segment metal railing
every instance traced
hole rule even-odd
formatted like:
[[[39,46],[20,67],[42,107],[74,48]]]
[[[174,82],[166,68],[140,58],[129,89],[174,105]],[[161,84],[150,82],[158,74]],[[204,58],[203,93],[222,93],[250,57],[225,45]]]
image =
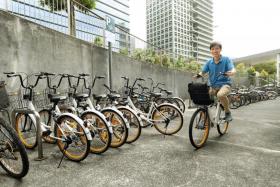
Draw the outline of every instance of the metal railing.
[[[77,38],[93,43],[96,45],[107,48],[107,44],[104,40],[104,32],[106,24],[105,19],[83,5],[74,0],[0,0],[0,9],[3,9],[29,20],[60,32],[74,36]],[[142,39],[134,35],[130,34],[129,29],[119,23],[116,23],[116,30],[115,37],[116,41],[112,47],[113,51],[117,52],[137,58],[138,60],[142,60],[138,53],[140,48],[146,56],[144,60],[149,62],[149,54],[153,59],[153,63],[161,64],[162,66],[165,62],[163,60],[163,54],[170,57],[180,56],[180,54],[169,51],[163,50],[163,48],[157,46],[149,43]]]

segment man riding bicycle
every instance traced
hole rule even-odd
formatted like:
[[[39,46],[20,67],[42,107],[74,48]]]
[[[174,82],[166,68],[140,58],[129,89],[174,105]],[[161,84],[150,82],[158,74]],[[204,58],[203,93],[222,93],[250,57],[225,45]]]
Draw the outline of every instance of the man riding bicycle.
[[[232,121],[232,118],[231,113],[229,107],[229,101],[227,97],[231,90],[231,84],[232,82],[230,76],[233,76],[235,73],[235,69],[232,61],[230,58],[221,55],[222,46],[219,42],[214,42],[210,44],[210,49],[211,55],[214,57],[207,61],[207,62],[203,67],[201,72],[197,75],[194,77],[196,78],[200,76],[203,76],[208,73],[209,75],[209,84],[210,88],[209,93],[211,95],[217,95],[217,96],[225,110],[225,121]]]

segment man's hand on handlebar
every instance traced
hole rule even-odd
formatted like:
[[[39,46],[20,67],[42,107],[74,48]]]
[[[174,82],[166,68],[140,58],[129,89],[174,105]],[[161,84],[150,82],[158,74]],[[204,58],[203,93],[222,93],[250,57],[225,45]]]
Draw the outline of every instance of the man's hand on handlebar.
[[[195,75],[191,78],[195,79],[202,78],[202,76],[203,78],[202,73],[199,73]]]

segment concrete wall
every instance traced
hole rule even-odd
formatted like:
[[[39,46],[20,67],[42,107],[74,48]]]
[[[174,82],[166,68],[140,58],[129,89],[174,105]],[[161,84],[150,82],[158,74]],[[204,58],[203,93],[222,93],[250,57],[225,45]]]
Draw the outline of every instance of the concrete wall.
[[[88,73],[94,75],[104,75],[108,78],[108,53],[106,49],[100,48],[92,45],[92,44],[61,33],[20,18],[0,10],[0,61],[1,73],[0,78],[6,79],[1,72],[10,71],[32,73],[43,71],[58,73],[69,73],[73,74],[82,73]],[[113,52],[113,88],[117,89],[123,86],[123,80],[119,77],[126,76],[132,79],[139,77],[146,78],[151,77],[157,82],[164,82],[169,90],[175,91],[174,94],[186,99],[187,95],[187,85],[191,80],[191,74],[167,69],[159,66],[137,61]],[[98,93],[102,93],[104,89],[102,85],[105,82],[99,82],[94,90]],[[12,87],[16,87],[17,81],[13,80],[8,82]]]

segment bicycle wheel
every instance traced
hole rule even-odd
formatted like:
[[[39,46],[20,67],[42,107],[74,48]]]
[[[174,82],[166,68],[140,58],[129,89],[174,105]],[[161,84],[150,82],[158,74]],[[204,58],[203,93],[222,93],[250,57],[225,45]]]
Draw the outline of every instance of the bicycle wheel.
[[[14,129],[7,124],[3,119],[0,119],[0,164],[7,173],[11,176],[15,178],[21,178],[23,177],[28,173],[29,169],[29,162],[27,154],[25,149],[23,145],[19,139]]]
[[[118,110],[122,112],[124,117],[129,122],[130,126],[130,128],[128,130],[128,137],[126,141],[126,143],[132,143],[134,142],[140,137],[141,133],[141,125],[139,120],[137,116],[138,115],[134,113],[128,109],[123,107],[119,107]]]
[[[266,92],[267,95],[270,100],[276,99],[278,94],[276,92],[272,91],[270,91]]]
[[[171,135],[176,133],[182,128],[183,124],[183,116],[180,110],[176,107],[170,104],[164,104],[157,106],[157,108],[153,111],[152,115],[152,119],[154,123],[154,127],[161,133],[167,135]]]
[[[90,140],[87,139],[85,132],[81,126],[78,121],[76,121],[73,117],[67,116],[66,115],[59,118],[57,123],[55,125],[55,129],[54,129],[56,137],[58,138],[57,143],[58,146],[61,152],[69,159],[73,161],[77,161],[78,162],[84,160],[88,155],[90,151]]]
[[[204,109],[200,108],[196,110],[192,116],[189,126],[189,138],[192,145],[196,148],[201,148],[205,143],[208,137],[210,128],[210,122],[209,117],[206,110]]]
[[[125,120],[122,115],[115,111],[110,109],[106,109],[101,111],[103,113],[107,120],[111,124],[113,131],[111,144],[110,146],[114,148],[116,148],[121,146],[126,142],[128,135],[128,129],[126,125]]]
[[[36,126],[32,119],[31,118],[28,114],[17,114],[16,118],[15,129],[17,133],[19,138],[23,144],[27,149],[33,149],[37,146],[36,131],[37,131]]]
[[[86,120],[88,123],[88,127],[91,133],[93,139],[92,139],[90,147],[90,150],[92,153],[99,154],[103,153],[108,150],[109,147],[111,143],[111,134],[107,125],[106,121],[104,121],[101,117],[96,114],[92,112],[89,112],[82,115],[81,118],[84,122]]]
[[[173,97],[173,99],[175,99],[179,105],[179,109],[184,113],[185,111],[185,104],[183,100],[181,98],[177,97]]]
[[[45,125],[50,127],[52,122],[54,122],[51,120],[53,120],[51,115],[49,111],[50,110],[43,109],[45,110],[42,110],[39,112],[40,118],[41,123],[45,124]],[[42,137],[45,141],[45,142],[53,144],[56,143],[56,139],[53,138],[48,135],[49,136],[42,136]]]
[[[221,135],[224,135],[227,131],[229,126],[229,122],[228,122],[224,120],[225,118],[225,112],[222,106],[221,105],[221,110],[220,119],[217,126],[218,133]]]

